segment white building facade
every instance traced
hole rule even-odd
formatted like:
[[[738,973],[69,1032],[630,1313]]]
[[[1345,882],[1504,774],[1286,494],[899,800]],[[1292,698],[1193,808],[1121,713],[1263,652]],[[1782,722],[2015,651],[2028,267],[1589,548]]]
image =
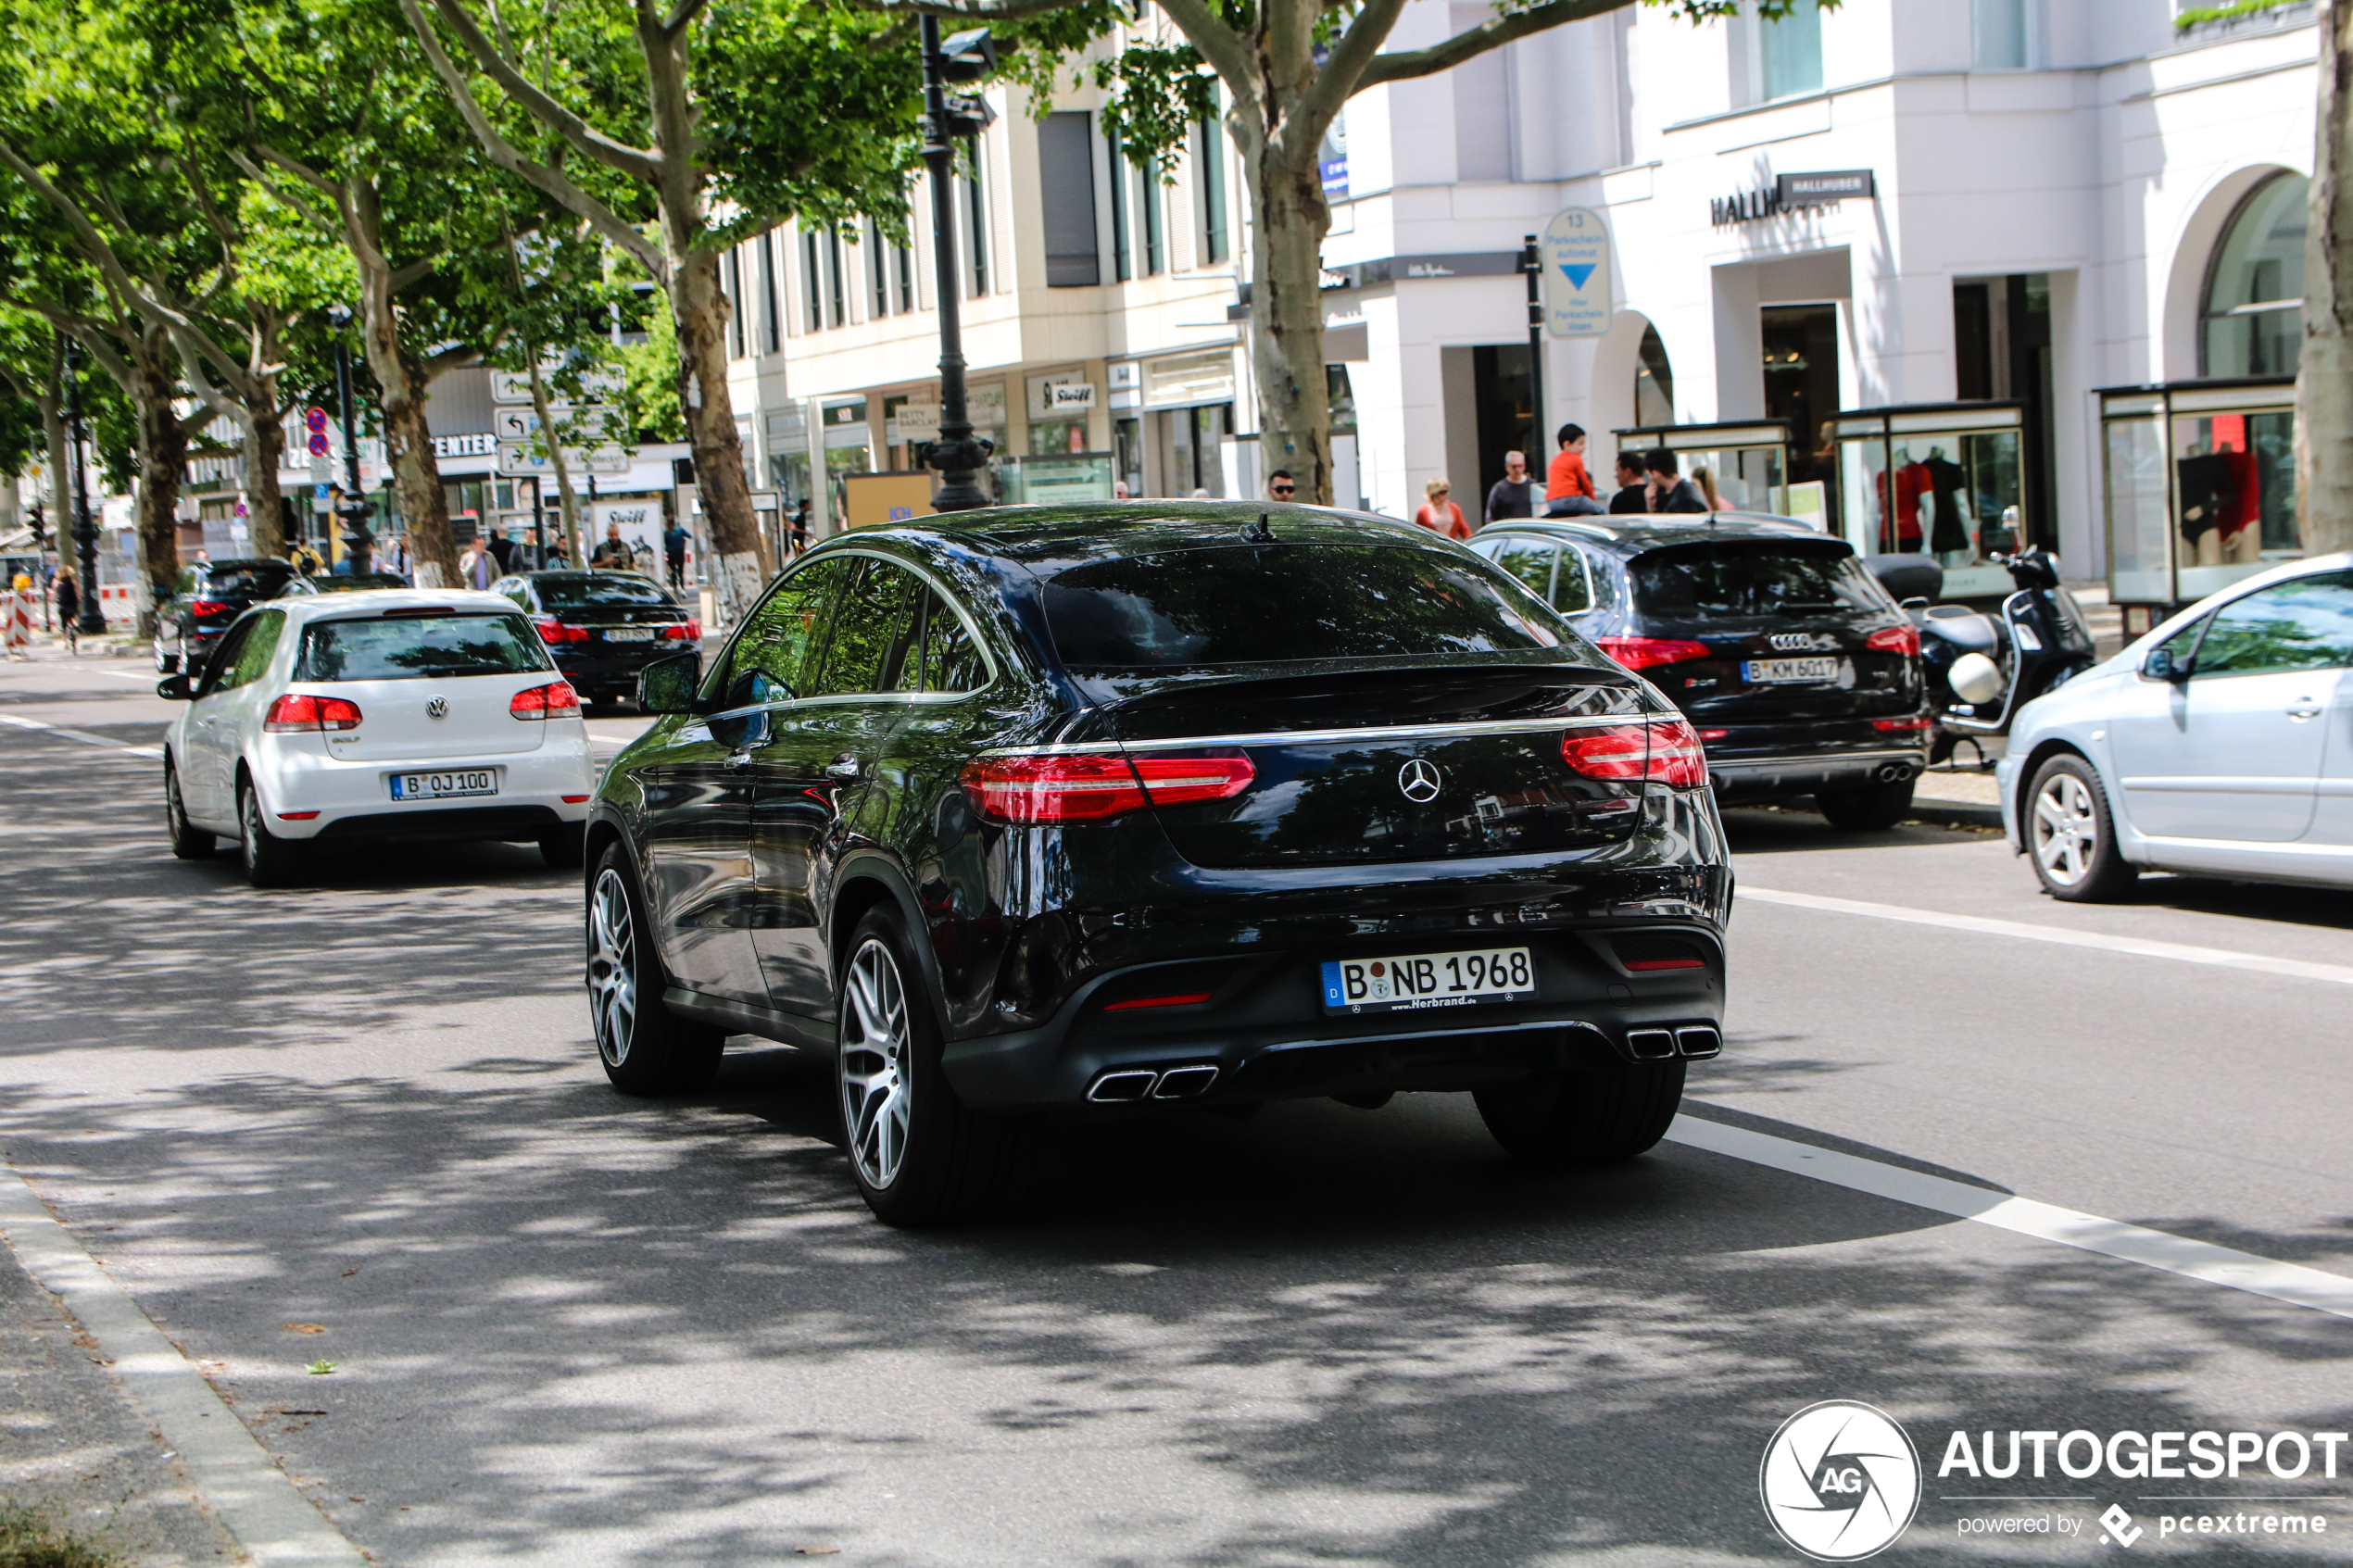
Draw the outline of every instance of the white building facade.
[[[1360,94],[1328,163],[1327,353],[1343,403],[1340,498],[1408,518],[1441,474],[1474,521],[1508,447],[1532,445],[1522,241],[1565,207],[1598,212],[1614,244],[1615,304],[1605,335],[1541,343],[1541,464],[1562,422],[1590,432],[1589,467],[1606,495],[1618,430],[1707,468],[1727,501],[1814,515],[1867,548],[1935,553],[1963,594],[1999,585],[1982,558],[2022,538],[2058,549],[2072,579],[2114,576],[2120,599],[2189,598],[2294,546],[2291,397],[2318,46],[2309,3],[2180,27],[2171,0],[1856,0],[1776,23],[1747,15],[1696,27],[1642,5],[1525,40],[1446,74]],[[1002,495],[1259,494],[1246,327],[1246,187],[1221,136],[1203,134],[1166,185],[1114,156],[1091,92],[1059,96],[1045,118],[1001,90],[974,179],[956,182],[975,420],[1000,445]],[[937,399],[926,194],[918,183],[909,252],[862,234],[774,233],[736,252],[737,399],[761,487],[814,496],[821,528],[854,521],[855,473],[915,468],[899,408]],[[1486,17],[1485,6],[1414,0],[1391,46],[1424,46]]]

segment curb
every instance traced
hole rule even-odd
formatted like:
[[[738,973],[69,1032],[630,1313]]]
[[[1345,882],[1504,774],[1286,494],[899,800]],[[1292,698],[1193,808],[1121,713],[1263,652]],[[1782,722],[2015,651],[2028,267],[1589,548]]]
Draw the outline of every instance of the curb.
[[[1999,832],[2003,825],[2001,809],[1998,805],[1972,802],[1923,799],[1915,797],[1907,819],[1933,825],[1990,829]]]

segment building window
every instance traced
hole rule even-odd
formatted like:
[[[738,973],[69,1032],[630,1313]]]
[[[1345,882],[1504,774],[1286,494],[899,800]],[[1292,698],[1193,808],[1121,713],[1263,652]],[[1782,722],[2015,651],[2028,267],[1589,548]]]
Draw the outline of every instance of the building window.
[[[2032,0],[1972,0],[1973,67],[1979,71],[2027,69],[2032,63],[2030,19]]]
[[[1787,16],[1772,19],[1760,16],[1754,5],[1746,5],[1732,22],[1731,56],[1734,103],[1743,107],[1818,91],[1823,84],[1820,9],[1812,0],[1799,0]]]
[[[869,217],[864,225],[862,245],[867,264],[870,319],[881,319],[891,314],[888,282],[888,260],[884,239],[876,222]]]
[[[2201,306],[2200,373],[2208,377],[2291,375],[2298,370],[2309,189],[2307,178],[2284,171],[2266,181],[2243,199],[2225,230],[2209,269]]]
[[[824,270],[826,286],[827,325],[834,328],[843,325],[848,318],[848,307],[842,239],[838,231],[827,231]]]
[[[730,358],[741,358],[746,350],[743,324],[740,247],[731,247],[724,255],[722,284],[729,309],[727,335]]]
[[[1214,114],[1201,122],[1199,135],[1199,184],[1202,226],[1202,262],[1211,266],[1232,259],[1226,152],[1220,120]]]
[[[1667,354],[1655,326],[1646,325],[1639,346],[1634,392],[1635,425],[1651,429],[1674,423],[1673,400],[1673,373]]]
[[[763,333],[765,353],[773,354],[782,351],[783,320],[779,296],[776,262],[773,233],[761,234],[758,242],[761,259],[763,297]]]
[[[1049,287],[1093,286],[1101,281],[1093,169],[1091,115],[1085,111],[1057,111],[1047,114],[1038,124],[1042,224],[1044,232]]]
[[[824,289],[818,236],[813,231],[803,231],[800,235],[802,286],[805,329],[812,333],[823,329],[822,301]]]
[[[973,176],[963,181],[967,253],[968,297],[979,298],[990,293],[990,277],[987,193],[983,157],[984,144],[976,137],[973,144]]]
[[[912,245],[893,245],[893,268],[897,295],[897,309],[901,313],[911,312],[918,308]],[[907,230],[912,239],[916,232],[911,206],[907,218]]]
[[[1145,275],[1154,275],[1166,271],[1166,239],[1164,230],[1164,205],[1160,164],[1157,158],[1147,160],[1139,170],[1139,204],[1142,219]]]
[[[1121,282],[1129,281],[1133,275],[1129,233],[1128,193],[1130,174],[1119,134],[1115,129],[1107,127],[1105,134],[1109,158],[1110,197],[1115,278]]]

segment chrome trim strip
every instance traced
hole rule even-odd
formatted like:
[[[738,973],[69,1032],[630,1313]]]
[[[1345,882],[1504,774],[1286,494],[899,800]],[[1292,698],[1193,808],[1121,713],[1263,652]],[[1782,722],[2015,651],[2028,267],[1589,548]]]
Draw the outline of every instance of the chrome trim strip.
[[[1050,755],[1096,753],[1114,748],[1130,751],[1199,748],[1214,746],[1260,746],[1425,739],[1490,734],[1550,732],[1670,721],[1680,715],[1649,713],[1618,715],[1561,717],[1535,720],[1221,734],[1126,742],[1111,737],[1096,742],[993,748],[979,755]]]
[[[1710,772],[1728,771],[1747,769],[1786,769],[1832,765],[1847,762],[1870,762],[1917,759],[1926,747],[1914,749],[1820,753],[1786,757],[1758,758],[1706,759]]]

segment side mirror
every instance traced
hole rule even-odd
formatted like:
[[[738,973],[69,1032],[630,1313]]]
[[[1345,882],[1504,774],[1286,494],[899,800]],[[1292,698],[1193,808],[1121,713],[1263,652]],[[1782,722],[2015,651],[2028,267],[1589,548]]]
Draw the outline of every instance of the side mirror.
[[[2171,647],[2159,646],[2150,651],[2145,657],[2142,669],[2143,674],[2148,678],[2178,684],[2186,682],[2190,674],[2189,668],[2176,664]]]
[[[650,661],[641,669],[638,689],[638,704],[644,711],[659,714],[693,712],[701,673],[700,653],[690,652]]]
[[[168,701],[189,701],[193,696],[189,676],[183,673],[173,673],[159,681],[155,689],[157,696]]]

